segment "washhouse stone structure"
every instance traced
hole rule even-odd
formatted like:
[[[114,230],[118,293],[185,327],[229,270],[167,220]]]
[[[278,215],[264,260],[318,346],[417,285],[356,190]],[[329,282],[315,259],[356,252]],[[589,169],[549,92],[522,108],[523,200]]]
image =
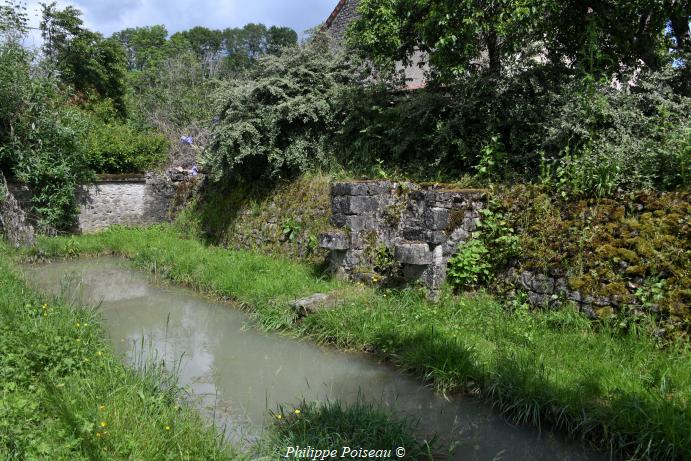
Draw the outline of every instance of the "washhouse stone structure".
[[[484,192],[480,190],[449,189],[432,186],[426,187],[407,182],[377,181],[335,182],[331,188],[332,211],[331,224],[337,229],[321,234],[319,238],[320,247],[328,249],[331,270],[336,274],[356,279],[377,279],[383,276],[402,275],[407,282],[419,281],[427,287],[432,297],[436,296],[446,278],[448,260],[455,253],[458,246],[475,235],[480,221],[480,211],[484,206]]]
[[[90,233],[103,230],[112,225],[144,225],[167,221],[170,215],[169,211],[176,193],[176,184],[168,176],[152,174],[146,175],[102,175],[96,183],[85,187],[78,194],[80,209],[78,220],[78,230],[82,233]]]

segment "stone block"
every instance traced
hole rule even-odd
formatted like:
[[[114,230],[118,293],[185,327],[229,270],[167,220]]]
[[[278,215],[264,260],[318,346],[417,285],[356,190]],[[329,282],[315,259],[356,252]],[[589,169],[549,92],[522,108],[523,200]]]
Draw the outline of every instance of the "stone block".
[[[386,193],[394,189],[395,185],[389,181],[364,181],[360,182],[337,182],[332,185],[332,196],[374,196]]]
[[[430,208],[426,210],[424,218],[425,227],[430,230],[442,230],[446,228],[449,224],[449,220],[450,216],[449,210],[445,208],[440,208]]]
[[[408,241],[415,242],[422,242],[426,241],[427,233],[423,227],[407,227],[402,230],[401,234],[403,239]]]
[[[337,196],[333,198],[332,205],[332,211],[337,214],[353,215],[364,214],[374,214],[380,209],[380,202],[377,197],[369,196]]]
[[[322,310],[334,307],[336,300],[334,297],[328,294],[318,293],[306,298],[296,300],[291,303],[293,310],[300,316],[304,316],[312,314]]]
[[[345,217],[344,227],[351,230],[353,232],[359,232],[365,230],[372,230],[377,228],[377,223],[376,219],[372,216],[362,215],[349,215]]]
[[[433,261],[433,254],[430,250],[428,244],[424,243],[403,243],[396,245],[395,254],[395,258],[403,264],[423,266],[430,265]]]
[[[350,244],[348,236],[342,232],[327,232],[319,235],[319,247],[330,250],[346,250],[350,248]]]
[[[426,234],[425,241],[432,245],[440,245],[444,243],[448,240],[448,236],[445,232],[440,230],[434,231],[428,231]]]

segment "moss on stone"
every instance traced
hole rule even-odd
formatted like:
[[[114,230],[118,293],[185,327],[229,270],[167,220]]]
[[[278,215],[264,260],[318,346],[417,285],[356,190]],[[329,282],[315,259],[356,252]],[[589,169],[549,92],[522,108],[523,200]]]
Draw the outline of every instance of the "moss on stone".
[[[662,299],[657,303],[643,304],[637,307],[657,316],[662,322],[670,324],[678,331],[689,332],[691,321],[690,301],[691,285],[690,277],[691,259],[688,240],[691,233],[691,194],[687,192],[662,193],[646,192],[615,199],[594,199],[571,201],[559,201],[538,186],[517,185],[501,188],[496,192],[508,221],[517,230],[523,251],[517,262],[518,269],[542,273],[556,273],[567,278],[569,288],[597,298],[608,298],[623,303],[641,304],[635,293],[647,281],[664,281],[664,289],[660,289]]]

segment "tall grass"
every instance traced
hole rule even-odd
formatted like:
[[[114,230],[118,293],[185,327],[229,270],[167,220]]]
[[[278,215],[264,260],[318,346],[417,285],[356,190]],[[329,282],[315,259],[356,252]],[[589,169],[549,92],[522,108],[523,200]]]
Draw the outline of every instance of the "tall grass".
[[[691,459],[691,424],[687,405],[691,394],[691,358],[687,343],[677,343],[660,350],[654,341],[642,336],[622,335],[603,324],[593,324],[572,310],[532,312],[524,308],[507,309],[489,295],[458,297],[446,294],[439,303],[431,304],[416,290],[380,291],[350,288],[315,276],[310,268],[290,261],[247,252],[224,250],[181,239],[167,227],[143,229],[114,229],[99,235],[41,240],[40,254],[51,258],[66,254],[115,252],[127,256],[138,266],[220,297],[232,297],[254,311],[255,318],[266,328],[278,328],[346,348],[373,350],[447,392],[467,391],[485,398],[517,422],[534,425],[550,424],[592,443],[638,459]],[[342,300],[337,309],[323,311],[298,322],[288,304],[289,299],[339,288]]]
[[[224,445],[221,433],[206,425],[189,405],[175,380],[159,366],[136,369],[128,369],[114,353],[101,328],[94,310],[73,308],[58,301],[48,301],[27,288],[21,276],[15,272],[9,260],[9,250],[0,242],[0,374],[0,459],[42,459],[71,460],[91,459],[134,459],[223,460],[240,459],[240,455]]]
[[[306,459],[335,459],[339,458],[350,459],[362,458],[360,449],[375,451],[368,459],[394,459],[433,460],[433,443],[421,443],[412,436],[416,426],[412,421],[405,419],[401,420],[367,402],[360,400],[346,407],[339,402],[313,403],[304,402],[296,407],[281,407],[273,415],[271,426],[265,438],[255,449],[257,454],[272,457],[276,459],[286,457],[295,459],[299,457],[299,449],[311,448],[322,451],[321,456],[315,453]]]

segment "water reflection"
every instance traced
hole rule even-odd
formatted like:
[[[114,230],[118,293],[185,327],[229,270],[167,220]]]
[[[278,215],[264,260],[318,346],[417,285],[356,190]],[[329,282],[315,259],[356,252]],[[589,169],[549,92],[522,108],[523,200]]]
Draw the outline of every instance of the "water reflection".
[[[120,259],[103,258],[95,260],[66,261],[45,266],[26,268],[27,276],[43,289],[57,292],[66,276],[81,278],[79,296],[89,303],[100,304],[106,327],[117,350],[132,362],[141,354],[155,353],[171,367],[178,363],[181,383],[188,387],[204,414],[226,428],[228,436],[233,442],[250,441],[259,435],[269,409],[275,409],[278,404],[298,403],[301,399],[323,401],[328,399],[352,402],[362,397],[419,420],[420,435],[438,434],[444,439],[458,444],[452,460],[577,460],[606,459],[554,434],[509,425],[489,407],[469,398],[446,399],[410,378],[361,354],[347,353],[276,335],[268,335],[247,327],[246,315],[226,305],[214,303],[185,289],[153,286],[145,274],[128,269]]]

